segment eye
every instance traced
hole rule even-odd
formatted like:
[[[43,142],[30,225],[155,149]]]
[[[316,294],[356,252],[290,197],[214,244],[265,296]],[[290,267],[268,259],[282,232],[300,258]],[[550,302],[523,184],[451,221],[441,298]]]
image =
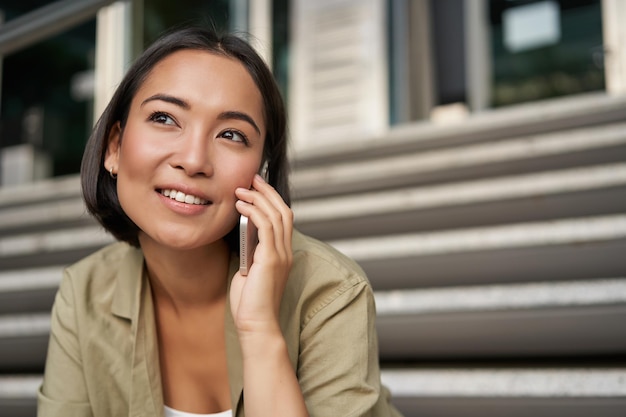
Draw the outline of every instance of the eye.
[[[177,124],[175,120],[168,114],[167,113],[156,111],[158,112],[153,112],[150,116],[148,120],[149,120],[155,123],[160,124],[172,126],[176,126]]]
[[[235,142],[242,142],[240,143],[248,144],[248,140],[245,134],[236,130],[229,129],[229,130],[222,131],[218,136],[229,140]]]

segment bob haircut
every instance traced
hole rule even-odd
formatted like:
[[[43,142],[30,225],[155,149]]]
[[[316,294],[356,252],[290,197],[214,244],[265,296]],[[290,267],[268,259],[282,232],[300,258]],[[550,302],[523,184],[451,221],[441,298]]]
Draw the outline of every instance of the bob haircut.
[[[81,179],[83,195],[88,211],[98,220],[100,224],[116,238],[137,247],[139,246],[138,234],[139,229],[123,210],[118,199],[116,181],[103,166],[111,130],[116,123],[120,122],[122,133],[126,124],[132,100],[150,74],[155,65],[173,53],[182,50],[199,50],[237,60],[245,67],[260,91],[263,101],[263,113],[266,129],[263,153],[263,160],[268,162],[269,177],[268,181],[277,191],[289,206],[290,198],[288,179],[289,165],[287,155],[286,120],[285,108],[281,94],[271,72],[262,59],[247,42],[233,35],[228,34],[220,35],[215,31],[198,27],[189,27],[175,30],[162,36],[144,51],[127,72],[94,128],[86,146],[81,166]],[[236,227],[225,236],[231,250],[238,252],[238,234]]]

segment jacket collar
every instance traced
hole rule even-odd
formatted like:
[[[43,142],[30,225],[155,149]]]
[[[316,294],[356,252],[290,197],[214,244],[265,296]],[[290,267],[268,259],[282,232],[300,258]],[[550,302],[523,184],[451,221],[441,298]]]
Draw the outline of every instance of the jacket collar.
[[[139,313],[140,300],[144,263],[143,252],[137,248],[130,247],[124,258],[120,263],[116,280],[114,294],[112,301],[111,311],[114,315],[131,320],[135,326]]]
[[[150,284],[144,271],[144,259],[143,252],[136,248],[129,248],[128,252],[120,263],[116,279],[111,311],[113,315],[130,321],[132,352],[130,375],[131,379],[129,398],[129,416],[163,416],[163,399],[159,363],[158,346],[155,321]]]
[[[130,248],[123,261],[116,280],[116,285],[111,307],[112,314],[130,320],[133,346],[132,350],[131,391],[129,401],[130,415],[135,416],[145,415],[163,416],[163,402],[155,319],[150,285],[144,270],[144,258],[141,249]],[[239,340],[230,306],[230,298],[228,295],[225,316],[225,337],[227,352],[227,361],[231,401],[234,416],[240,414],[243,386],[243,360]],[[231,254],[229,270],[229,277],[233,277],[239,267],[239,257]]]

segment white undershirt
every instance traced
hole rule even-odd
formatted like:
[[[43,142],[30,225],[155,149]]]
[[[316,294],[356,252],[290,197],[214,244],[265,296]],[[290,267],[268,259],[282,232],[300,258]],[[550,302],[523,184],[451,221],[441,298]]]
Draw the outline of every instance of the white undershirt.
[[[232,410],[228,410],[221,412],[217,413],[205,414],[198,414],[179,411],[166,406],[164,406],[165,417],[232,417]]]

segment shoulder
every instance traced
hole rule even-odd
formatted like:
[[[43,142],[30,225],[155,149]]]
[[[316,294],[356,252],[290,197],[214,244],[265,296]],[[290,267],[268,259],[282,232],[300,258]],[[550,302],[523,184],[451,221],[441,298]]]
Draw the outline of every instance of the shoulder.
[[[293,242],[293,248],[294,260],[292,270],[295,279],[299,280],[304,279],[311,275],[319,276],[320,275],[326,276],[326,280],[334,281],[337,283],[342,283],[346,280],[352,280],[360,282],[367,282],[366,275],[360,266],[353,260],[326,243],[296,231],[294,231]]]
[[[73,274],[81,274],[86,272],[90,273],[100,269],[107,270],[111,270],[111,267],[116,265],[134,251],[139,251],[136,249],[123,242],[117,242],[106,246],[87,256],[66,268],[67,271]]]
[[[285,294],[288,299],[287,303],[300,312],[303,326],[314,316],[323,310],[328,311],[336,309],[341,309],[343,305],[349,304],[358,298],[368,302],[373,296],[370,284],[365,273],[357,263],[328,244],[294,231],[293,244],[294,259]],[[331,305],[335,306],[329,309]]]
[[[60,291],[70,291],[80,297],[86,304],[99,298],[111,296],[119,277],[143,266],[143,257],[140,250],[122,242],[118,242],[109,245],[91,254],[66,268],[61,286]]]
[[[74,279],[83,280],[99,276],[114,276],[122,269],[129,260],[128,258],[139,255],[140,250],[122,242],[117,242],[104,247],[69,266],[65,270],[66,276],[74,277]]]

